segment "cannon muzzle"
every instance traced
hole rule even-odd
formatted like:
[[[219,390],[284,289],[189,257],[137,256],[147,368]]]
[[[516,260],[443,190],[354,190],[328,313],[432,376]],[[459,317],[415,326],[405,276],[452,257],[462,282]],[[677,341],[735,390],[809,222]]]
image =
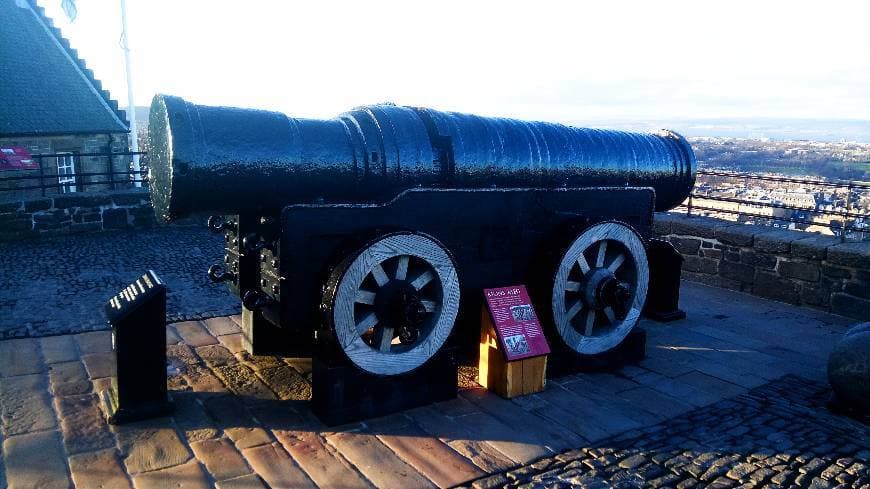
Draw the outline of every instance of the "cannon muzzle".
[[[384,203],[405,189],[423,186],[439,188],[552,188],[613,186],[652,187],[656,194],[656,211],[669,210],[684,201],[694,185],[696,161],[692,149],[683,137],[671,131],[649,134],[578,128],[546,122],[529,122],[391,105],[364,106],[328,120],[300,119],[269,111],[196,105],[177,97],[157,95],[152,102],[149,125],[150,142],[149,175],[153,206],[159,219],[167,220],[201,210],[233,214],[252,212],[274,213],[285,205],[316,202],[337,203]]]

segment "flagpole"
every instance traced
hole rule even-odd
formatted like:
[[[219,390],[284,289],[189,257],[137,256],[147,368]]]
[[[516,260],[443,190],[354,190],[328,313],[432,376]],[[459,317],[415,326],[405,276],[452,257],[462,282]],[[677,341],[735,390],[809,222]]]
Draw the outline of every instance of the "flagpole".
[[[128,103],[127,113],[131,135],[131,149],[133,153],[139,153],[137,125],[133,95],[132,74],[128,40],[128,27],[126,11],[126,0],[120,0],[122,24],[122,49],[124,53],[126,72]],[[134,187],[141,187],[141,181],[139,154],[134,154],[133,159]]]

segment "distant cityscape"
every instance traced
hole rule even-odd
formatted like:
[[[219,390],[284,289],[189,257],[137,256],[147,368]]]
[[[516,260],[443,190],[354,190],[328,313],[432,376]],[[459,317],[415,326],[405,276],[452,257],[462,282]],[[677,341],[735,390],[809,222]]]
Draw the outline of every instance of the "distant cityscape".
[[[841,236],[853,240],[870,240],[870,144],[849,142],[781,141],[711,137],[689,137],[696,154],[700,170],[713,174],[699,174],[691,203],[693,214],[706,215],[734,221]],[[743,176],[729,176],[730,171]]]

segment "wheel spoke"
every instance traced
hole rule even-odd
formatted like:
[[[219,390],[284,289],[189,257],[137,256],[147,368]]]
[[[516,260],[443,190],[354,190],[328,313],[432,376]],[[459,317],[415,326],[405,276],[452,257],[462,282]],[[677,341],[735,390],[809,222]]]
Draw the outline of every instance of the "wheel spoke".
[[[624,262],[625,260],[625,255],[621,253],[611,262],[611,263],[608,267],[608,269],[612,272],[616,272]]]
[[[394,328],[388,327],[383,327],[380,332],[380,337],[378,340],[378,347],[379,351],[384,352],[389,352],[391,348],[393,338],[393,334]]]
[[[591,336],[593,332],[594,325],[596,316],[595,310],[590,309],[587,313],[585,323],[585,327],[584,336]]]
[[[596,267],[600,268],[604,266],[604,261],[607,248],[607,241],[602,240],[599,246],[596,261]]]
[[[410,256],[406,255],[399,256],[395,277],[398,280],[404,280],[407,278],[407,274],[409,261]]]
[[[383,287],[387,283],[389,282],[389,279],[383,268],[379,262],[372,267],[371,273],[379,287]]]
[[[567,321],[571,321],[583,308],[583,304],[582,300],[577,300],[566,313]]]
[[[436,301],[426,300],[422,300],[421,302],[425,308],[426,312],[432,312],[436,310],[437,306],[438,305]]]
[[[416,290],[420,290],[422,288],[432,280],[434,279],[434,275],[431,270],[427,270],[418,276],[411,284]]]
[[[616,319],[614,311],[612,307],[605,307],[604,312],[608,320],[611,324],[611,325],[615,323]]]
[[[356,325],[358,334],[362,334],[369,330],[377,324],[379,320],[374,312],[370,312]]]
[[[584,275],[588,273],[590,269],[590,267],[583,252],[581,252],[577,260],[578,266],[579,266],[582,273]]]
[[[580,289],[581,284],[579,282],[571,281],[567,281],[566,283],[565,290],[568,291],[574,292],[578,292]]]
[[[359,289],[357,293],[355,300],[356,303],[360,303],[364,304],[373,305],[375,302],[376,297],[376,293],[367,290]]]

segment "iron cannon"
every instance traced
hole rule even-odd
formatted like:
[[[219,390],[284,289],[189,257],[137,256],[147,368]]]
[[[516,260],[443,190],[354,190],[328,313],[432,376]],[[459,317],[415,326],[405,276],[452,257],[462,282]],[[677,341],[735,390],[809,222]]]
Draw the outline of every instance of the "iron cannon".
[[[620,346],[645,310],[661,316],[677,314],[674,295],[679,285],[679,257],[672,248],[650,236],[654,212],[671,209],[686,199],[694,184],[696,159],[684,137],[670,131],[648,134],[576,128],[558,124],[485,117],[389,104],[360,107],[328,120],[300,119],[269,111],[195,105],[176,97],[157,95],[151,105],[149,179],[155,213],[164,221],[200,211],[214,212],[208,226],[226,237],[226,262],[208,270],[213,280],[225,282],[242,299],[245,346],[250,352],[313,356],[328,365],[346,362],[367,375],[393,377],[417,371],[449,345],[472,352],[477,347],[482,288],[527,283],[552,347],[579,362],[591,361]]]

